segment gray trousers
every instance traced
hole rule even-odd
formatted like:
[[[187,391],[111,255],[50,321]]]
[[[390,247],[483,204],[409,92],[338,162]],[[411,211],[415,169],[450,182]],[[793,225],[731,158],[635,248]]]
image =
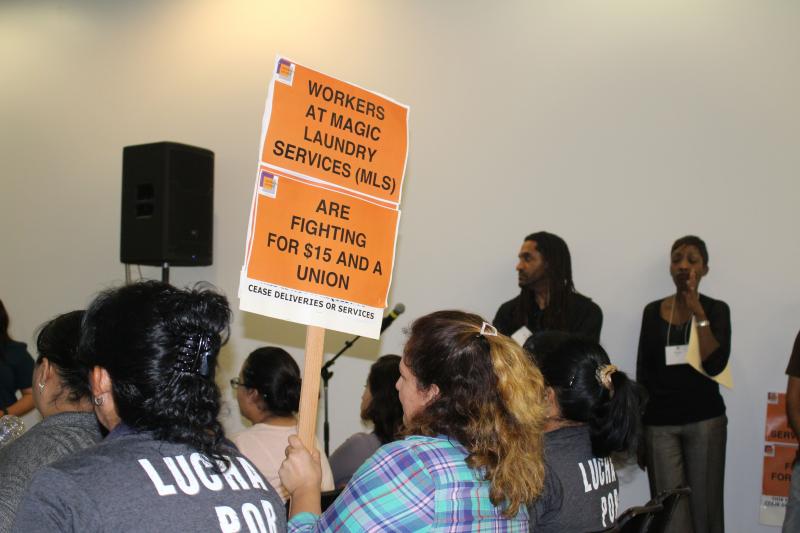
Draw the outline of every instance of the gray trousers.
[[[691,496],[680,500],[675,510],[668,532],[683,533],[724,533],[724,512],[723,508],[725,457],[727,434],[727,417],[723,416],[680,426],[645,426],[645,435],[648,477],[652,496],[671,488],[688,485],[692,489]]]
[[[791,485],[782,532],[785,533],[795,533],[800,532],[800,461],[796,461],[792,472]]]

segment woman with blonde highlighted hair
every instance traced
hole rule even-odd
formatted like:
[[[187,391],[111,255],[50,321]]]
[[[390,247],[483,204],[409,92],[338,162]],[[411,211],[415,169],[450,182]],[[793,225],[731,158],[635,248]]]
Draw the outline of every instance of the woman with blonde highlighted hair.
[[[450,530],[527,531],[529,526],[526,504],[540,495],[544,482],[542,430],[545,418],[545,389],[542,375],[513,340],[501,335],[479,316],[459,311],[437,311],[413,322],[402,359],[397,387],[404,414],[405,439],[382,446],[355,474],[338,499],[320,517],[319,468],[318,454],[310,455],[297,438],[292,436],[280,474],[284,485],[292,495],[290,531],[369,531],[426,531],[446,528]]]

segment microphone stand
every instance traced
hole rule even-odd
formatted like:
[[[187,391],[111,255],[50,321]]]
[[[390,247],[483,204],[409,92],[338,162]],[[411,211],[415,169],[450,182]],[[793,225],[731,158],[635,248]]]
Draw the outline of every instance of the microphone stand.
[[[341,350],[322,366],[321,371],[321,377],[323,381],[324,411],[323,438],[324,436],[324,449],[326,456],[329,456],[329,439],[330,435],[329,420],[328,391],[328,383],[333,374],[329,369],[341,355],[355,343],[362,336],[357,336],[345,342]]]

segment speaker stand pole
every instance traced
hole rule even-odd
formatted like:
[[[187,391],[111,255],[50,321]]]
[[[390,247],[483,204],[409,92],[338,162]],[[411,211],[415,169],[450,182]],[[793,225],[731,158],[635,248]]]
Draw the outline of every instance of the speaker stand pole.
[[[162,265],[162,282],[167,283],[169,283],[169,263],[165,261]]]
[[[329,421],[328,392],[329,379],[334,375],[330,368],[340,356],[358,340],[361,336],[357,336],[347,341],[346,340],[344,347],[322,366],[321,375],[323,383],[324,409],[323,437],[324,443],[324,449],[326,456],[330,456],[329,449],[330,430]]]

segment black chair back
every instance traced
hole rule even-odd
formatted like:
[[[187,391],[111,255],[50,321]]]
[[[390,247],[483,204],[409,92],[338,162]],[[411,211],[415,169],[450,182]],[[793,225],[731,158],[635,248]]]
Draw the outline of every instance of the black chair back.
[[[343,488],[340,488],[329,491],[321,492],[321,511],[323,512],[336,500],[343,490]]]
[[[667,529],[670,523],[676,507],[681,498],[690,494],[692,490],[688,487],[679,487],[667,490],[661,493],[650,502],[663,505],[663,511],[654,516],[652,523],[651,521],[649,533],[664,533]]]
[[[632,507],[620,515],[617,524],[620,533],[648,533],[650,530],[650,525],[654,516],[664,510],[664,506],[659,503],[650,503],[637,507]]]
[[[612,526],[598,533],[648,533],[650,525],[657,514],[663,511],[663,507],[661,504],[651,502],[643,506],[638,506],[632,507],[623,512],[618,518],[617,522]]]

